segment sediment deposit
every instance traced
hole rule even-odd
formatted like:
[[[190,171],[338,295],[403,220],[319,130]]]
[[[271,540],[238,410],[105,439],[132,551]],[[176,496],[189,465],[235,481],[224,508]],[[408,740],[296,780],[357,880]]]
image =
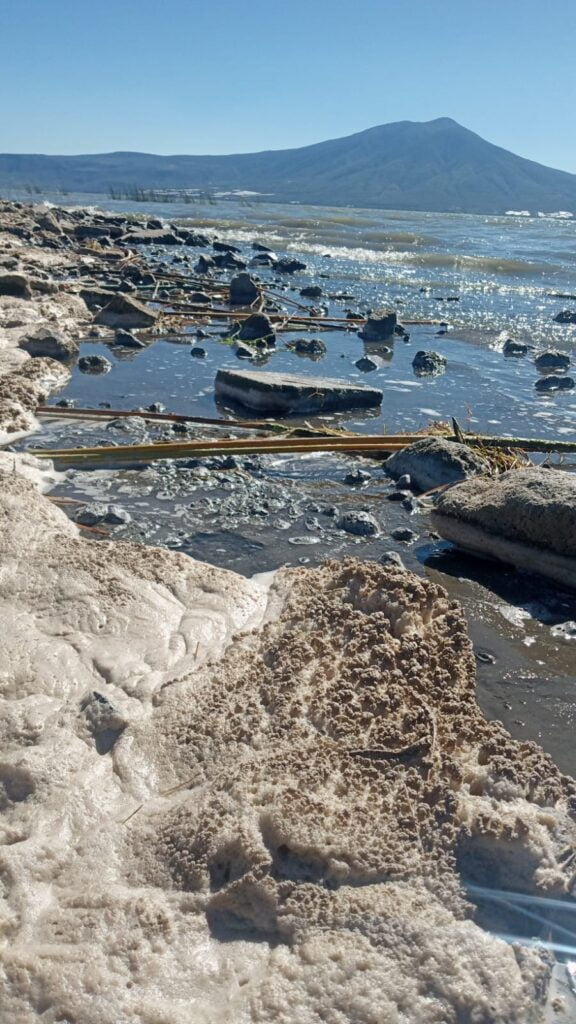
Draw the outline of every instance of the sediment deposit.
[[[67,517],[36,490],[34,461],[8,455],[1,481],[2,545],[2,779],[3,797],[1,864],[4,893],[1,997],[7,1020],[87,1024],[282,1021],[537,1022],[549,969],[539,953],[507,945],[473,923],[460,878],[562,897],[573,882],[565,848],[575,839],[572,815],[576,788],[534,744],[513,742],[500,724],[485,722],[475,702],[473,658],[462,613],[442,589],[396,567],[349,561],[248,580],[160,549],[83,540]]]

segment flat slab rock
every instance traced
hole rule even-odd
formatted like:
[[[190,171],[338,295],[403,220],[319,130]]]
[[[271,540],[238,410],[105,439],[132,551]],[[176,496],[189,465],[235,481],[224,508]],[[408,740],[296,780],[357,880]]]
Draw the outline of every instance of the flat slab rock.
[[[337,409],[379,406],[384,396],[381,390],[363,385],[354,384],[341,380],[285,373],[242,370],[219,370],[216,376],[215,387],[216,395],[239,403],[254,411],[273,414],[309,413]]]
[[[576,475],[563,471],[532,468],[524,470],[512,470],[498,477],[469,480],[440,495],[432,519],[434,528],[445,538],[462,547],[550,577],[562,585],[576,587]]]

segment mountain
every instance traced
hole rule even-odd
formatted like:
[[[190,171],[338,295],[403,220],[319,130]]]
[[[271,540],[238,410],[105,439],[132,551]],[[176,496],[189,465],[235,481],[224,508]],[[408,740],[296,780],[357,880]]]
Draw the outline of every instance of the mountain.
[[[0,188],[63,188],[70,191],[101,193],[136,186],[143,188],[197,188],[204,191],[247,190],[269,194],[274,201],[346,206],[475,213],[502,213],[511,208],[547,212],[566,210],[576,213],[576,175],[553,169],[518,156],[492,144],[447,117],[425,122],[398,122],[377,127],[346,137],[296,149],[224,156],[163,156],[128,152],[75,156],[57,156],[0,154]]]

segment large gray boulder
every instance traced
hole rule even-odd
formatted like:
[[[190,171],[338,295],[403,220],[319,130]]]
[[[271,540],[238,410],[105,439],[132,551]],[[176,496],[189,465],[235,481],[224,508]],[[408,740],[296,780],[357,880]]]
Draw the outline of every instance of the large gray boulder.
[[[442,485],[456,483],[480,473],[485,473],[488,467],[484,459],[467,445],[451,441],[441,437],[430,437],[414,443],[393,454],[386,462],[386,472],[395,479],[408,474],[414,487],[421,491],[427,491]]]
[[[19,346],[33,357],[47,357],[59,360],[67,360],[78,354],[79,346],[76,340],[50,328],[41,327],[35,332],[20,339]]]
[[[125,294],[117,293],[112,299],[96,316],[94,322],[100,324],[112,327],[129,328],[147,327],[155,324],[158,318],[158,313],[139,301]]]
[[[531,468],[509,471],[497,477],[469,480],[445,492],[439,498],[432,518],[434,527],[443,537],[468,550],[507,562],[522,568],[539,572],[566,586],[576,587],[576,475],[565,471]]]

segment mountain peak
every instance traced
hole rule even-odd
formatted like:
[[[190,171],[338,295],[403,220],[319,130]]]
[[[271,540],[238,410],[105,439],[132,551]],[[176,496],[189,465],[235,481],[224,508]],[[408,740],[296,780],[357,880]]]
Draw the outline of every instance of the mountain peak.
[[[576,212],[576,176],[522,158],[486,141],[448,116],[421,122],[403,121],[380,126],[346,137],[296,149],[226,156],[158,156],[151,154],[121,152],[78,156],[0,155],[0,187],[16,188],[29,187],[109,194],[110,189],[128,193],[136,187],[143,189],[197,189],[207,192],[244,190],[265,194],[276,202],[298,202],[322,205],[476,213],[503,213],[509,209],[551,212],[563,209]]]

